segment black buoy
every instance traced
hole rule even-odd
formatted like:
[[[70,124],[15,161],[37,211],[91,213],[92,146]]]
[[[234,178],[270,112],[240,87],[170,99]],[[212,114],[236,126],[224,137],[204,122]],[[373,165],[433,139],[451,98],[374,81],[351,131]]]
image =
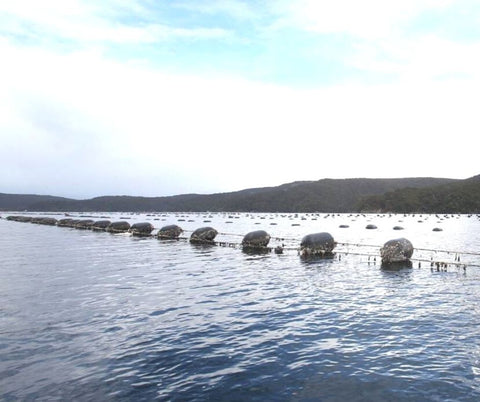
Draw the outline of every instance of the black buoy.
[[[252,254],[270,252],[270,249],[267,247],[271,237],[266,231],[262,230],[258,230],[256,231],[252,231],[245,235],[242,241],[241,245],[244,252]]]
[[[192,234],[190,238],[190,242],[193,243],[204,243],[209,244],[213,243],[213,242],[215,238],[218,233],[214,228],[210,227],[203,227],[195,230]]]
[[[91,229],[92,225],[93,227],[94,221],[92,220],[81,220],[77,222],[74,227],[77,229],[85,229],[83,230]]]
[[[72,227],[73,218],[64,218],[59,220],[58,219],[57,226],[62,227]]]
[[[154,228],[152,224],[148,222],[138,222],[140,223],[135,223],[131,226],[129,230],[132,234],[134,236],[150,236]]]
[[[55,218],[43,217],[35,217],[37,218],[34,218],[30,221],[33,223],[44,225],[48,225],[53,226],[57,224],[57,220]]]
[[[315,256],[331,256],[334,254],[332,252],[335,246],[335,242],[333,237],[330,233],[324,232],[320,232],[304,236],[301,242],[300,247],[300,254],[302,257]]]
[[[128,222],[124,221],[115,221],[117,222],[113,222],[107,227],[106,231],[112,233],[123,233],[127,232],[130,228],[130,224]]]
[[[380,250],[380,254],[382,259],[382,264],[399,263],[405,262],[409,261],[413,253],[413,245],[408,239],[404,238],[400,238],[398,239],[394,239],[386,242]]]
[[[92,226],[92,230],[97,231],[105,231],[107,227],[111,224],[111,221],[109,220],[101,220],[94,222]]]
[[[245,247],[265,247],[267,246],[269,242],[271,237],[270,236],[266,231],[262,230],[258,230],[256,231],[252,231],[245,235],[242,241],[242,246]]]
[[[157,236],[160,239],[178,239],[178,238],[183,231],[183,230],[180,226],[176,225],[172,224],[174,225],[168,225],[163,227],[158,231]]]
[[[6,220],[12,221],[21,222],[27,223],[32,221],[33,217],[16,215],[12,215],[14,216],[8,216],[7,215]]]

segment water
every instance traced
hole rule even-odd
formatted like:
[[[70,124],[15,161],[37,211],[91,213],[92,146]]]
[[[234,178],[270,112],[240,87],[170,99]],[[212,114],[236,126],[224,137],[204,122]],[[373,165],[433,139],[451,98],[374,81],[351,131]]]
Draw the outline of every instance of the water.
[[[185,241],[163,241],[1,220],[0,250],[0,400],[64,400],[285,401],[357,401],[384,400],[475,401],[480,399],[480,267],[449,267],[445,272],[430,268],[427,263],[398,271],[385,271],[364,256],[346,255],[329,260],[301,261],[296,252],[287,250],[284,254],[249,255],[230,247],[194,246]],[[476,216],[362,216],[238,214],[159,214],[154,216],[110,214],[112,221],[126,216],[130,222],[149,221],[158,227],[176,222],[189,231],[209,224],[221,232],[216,239],[239,242],[246,232],[262,228],[282,240],[273,239],[270,245],[296,246],[304,234],[328,230],[339,242],[377,245],[400,236],[408,237],[416,247],[480,252],[480,222]],[[454,256],[417,250],[414,256],[454,259]],[[478,263],[478,256],[461,255],[463,262]],[[352,246],[342,246],[342,251],[366,251]],[[365,230],[367,223],[377,224],[378,230]],[[392,231],[395,224],[406,228],[402,232]],[[433,227],[442,227],[444,232],[432,232]],[[339,224],[348,224],[350,228],[340,229]]]

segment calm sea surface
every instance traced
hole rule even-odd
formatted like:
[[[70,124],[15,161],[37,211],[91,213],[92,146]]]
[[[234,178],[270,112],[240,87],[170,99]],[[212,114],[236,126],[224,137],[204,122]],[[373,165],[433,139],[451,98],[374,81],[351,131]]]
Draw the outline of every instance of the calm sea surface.
[[[416,249],[414,266],[396,271],[385,270],[365,254],[378,254],[378,247],[360,247],[352,244],[380,245],[393,238],[406,237],[418,248],[480,253],[480,219],[476,216],[413,215],[403,216],[300,214],[173,214],[139,215],[107,214],[112,221],[127,217],[129,222],[149,221],[157,227],[175,223],[187,230],[213,225],[220,233],[215,240],[239,243],[248,231],[262,229],[283,240],[271,239],[270,246],[285,244],[285,254],[250,255],[231,247],[192,245],[186,241],[165,241],[0,220],[0,400],[62,400],[285,401],[363,401],[379,400],[480,401],[480,267],[480,256],[468,253],[458,256],[467,267],[431,268],[429,260],[453,262],[458,255]],[[338,246],[340,253],[330,260],[301,261],[295,250],[304,234],[329,231],[338,242],[351,244]],[[369,222],[379,227],[374,230],[364,229]],[[404,226],[404,231],[393,231],[395,225]],[[444,229],[433,233],[433,227]]]

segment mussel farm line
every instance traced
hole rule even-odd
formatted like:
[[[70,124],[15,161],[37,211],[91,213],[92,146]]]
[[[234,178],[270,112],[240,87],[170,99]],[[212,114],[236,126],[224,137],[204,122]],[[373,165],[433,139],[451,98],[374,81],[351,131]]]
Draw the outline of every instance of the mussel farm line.
[[[446,271],[448,267],[458,267],[466,270],[467,265],[471,267],[480,267],[480,264],[462,262],[462,256],[480,256],[480,253],[422,248],[414,248],[411,242],[404,238],[393,239],[386,242],[383,246],[367,244],[338,242],[334,240],[331,234],[326,232],[308,234],[301,239],[300,246],[285,245],[285,243],[295,244],[299,240],[287,237],[271,237],[265,230],[257,230],[244,235],[233,233],[220,233],[211,227],[202,227],[192,231],[183,229],[175,224],[156,228],[149,222],[135,223],[131,225],[126,221],[118,221],[64,218],[59,220],[49,217],[11,215],[5,220],[87,230],[108,232],[114,234],[127,233],[133,236],[156,238],[160,240],[175,240],[188,241],[193,244],[213,245],[223,247],[240,248],[245,252],[251,254],[264,254],[269,253],[282,254],[286,251],[294,251],[303,259],[324,258],[341,260],[342,256],[353,256],[368,257],[367,263],[377,265],[377,258],[383,268],[398,268],[412,267],[412,261],[417,262],[420,269],[422,263],[427,263],[433,271]],[[216,235],[221,235],[233,237],[243,237],[241,242],[215,241]],[[428,257],[411,257],[414,251],[433,253]],[[268,246],[270,239],[281,243],[274,247]],[[191,233],[190,237],[181,236],[181,233]],[[372,252],[360,252],[366,248],[370,248]],[[448,258],[437,259],[439,254]],[[453,254],[455,261],[448,261]],[[158,230],[157,234],[152,234],[153,230]]]

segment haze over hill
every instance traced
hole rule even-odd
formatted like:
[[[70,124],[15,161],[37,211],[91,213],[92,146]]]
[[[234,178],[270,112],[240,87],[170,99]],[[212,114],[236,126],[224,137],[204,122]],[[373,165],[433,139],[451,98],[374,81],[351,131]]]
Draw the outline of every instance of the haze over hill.
[[[344,212],[367,211],[435,212],[452,211],[456,208],[462,212],[475,212],[480,209],[479,201],[475,202],[475,192],[480,183],[478,177],[466,180],[435,178],[367,179],[363,178],[349,179],[324,179],[316,181],[303,181],[289,183],[274,187],[254,188],[234,192],[210,194],[190,194],[162,197],[106,196],[83,200],[79,200],[49,196],[0,194],[0,210],[56,211],[117,211],[148,212],[213,211],[265,212]],[[448,204],[442,205],[442,198],[453,191],[462,195],[455,198],[456,203],[452,204],[451,199],[447,197]],[[439,193],[436,203],[427,203],[423,200],[430,195]],[[399,205],[396,201],[399,197],[405,199],[407,193],[408,199]],[[468,199],[470,203],[462,205]]]

